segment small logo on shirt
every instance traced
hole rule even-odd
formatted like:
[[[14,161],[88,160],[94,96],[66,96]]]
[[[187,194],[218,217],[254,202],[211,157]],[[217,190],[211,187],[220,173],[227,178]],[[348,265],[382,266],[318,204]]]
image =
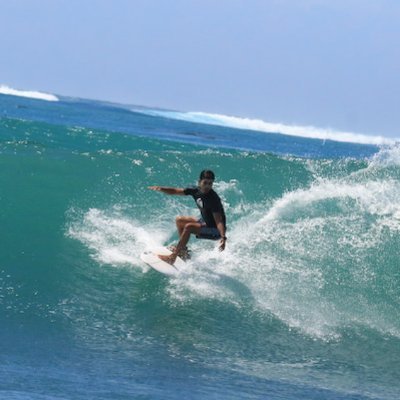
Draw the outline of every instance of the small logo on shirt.
[[[199,208],[203,208],[203,202],[201,198],[197,198],[199,199],[196,199],[196,202]]]

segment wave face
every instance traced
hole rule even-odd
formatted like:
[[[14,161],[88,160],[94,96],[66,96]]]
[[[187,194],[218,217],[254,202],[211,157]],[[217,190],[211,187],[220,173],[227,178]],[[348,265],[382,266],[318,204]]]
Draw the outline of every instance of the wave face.
[[[55,95],[36,91],[24,91],[11,88],[5,85],[0,85],[0,94],[7,95],[23,97],[47,101],[59,101],[59,100]]]
[[[381,148],[341,143],[337,148],[320,146],[316,157],[291,155],[285,142],[276,142],[276,153],[236,149],[232,131],[231,147],[218,147],[214,143],[226,134],[226,127],[203,127],[152,116],[102,104],[61,99],[57,104],[14,100],[5,101],[6,115],[0,119],[1,192],[0,197],[0,318],[0,339],[3,383],[0,387],[0,397],[22,399],[103,398],[189,398],[354,399],[397,399],[399,391],[400,287],[398,252],[400,245],[400,149],[396,146]],[[149,246],[177,242],[174,220],[177,215],[198,215],[194,203],[189,197],[167,196],[146,189],[148,185],[183,186],[195,184],[200,170],[211,167],[218,177],[214,187],[224,201],[228,222],[228,242],[226,252],[217,252],[214,242],[191,239],[193,256],[183,274],[170,280],[140,263],[139,254]],[[344,157],[358,149],[361,157]],[[182,134],[190,129],[199,136]],[[64,125],[56,117],[62,113]]]

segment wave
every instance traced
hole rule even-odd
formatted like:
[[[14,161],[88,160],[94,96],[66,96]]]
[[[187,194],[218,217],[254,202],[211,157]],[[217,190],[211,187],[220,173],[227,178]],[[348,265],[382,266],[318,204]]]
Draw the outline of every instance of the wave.
[[[221,274],[237,281],[250,292],[255,308],[272,314],[290,327],[320,339],[339,340],[348,327],[374,330],[384,335],[400,336],[400,327],[397,317],[398,296],[392,289],[398,282],[393,250],[398,244],[400,229],[400,208],[396,201],[400,193],[400,186],[397,180],[386,177],[382,179],[376,179],[376,158],[375,167],[369,164],[363,171],[363,176],[357,172],[344,178],[329,178],[314,182],[308,187],[287,192],[272,202],[252,206],[254,212],[242,216],[231,224],[229,232],[229,246],[223,254],[205,251],[196,244],[194,261],[196,266],[189,280],[183,275],[171,289],[171,293],[179,299],[188,299],[188,293],[231,302],[239,306],[243,299],[224,285]]]
[[[171,369],[181,366],[173,379],[156,379],[139,389],[158,397],[167,386],[179,394],[192,391],[194,379],[186,380],[187,372],[196,369],[201,380],[194,397],[204,397],[204,384],[229,397],[233,380],[254,388],[253,396],[277,392],[276,386],[270,390],[265,383],[277,381],[293,385],[293,392],[285,398],[325,397],[321,387],[336,391],[327,398],[398,398],[397,358],[400,334],[398,253],[400,237],[400,146],[375,148],[370,157],[330,158],[327,147],[356,147],[354,154],[370,147],[305,140],[204,125],[199,131],[221,131],[223,135],[275,139],[284,155],[194,146],[161,140],[166,127],[172,132],[196,130],[188,123],[138,115],[79,101],[52,103],[29,101],[28,109],[16,107],[22,98],[3,97],[8,116],[0,120],[0,150],[6,174],[2,176],[3,186],[10,189],[1,193],[4,251],[0,251],[0,311],[3,321],[1,338],[11,350],[5,354],[5,375],[14,377],[17,366],[21,380],[33,374],[23,366],[50,365],[39,378],[41,386],[58,375],[66,379],[61,390],[69,398],[79,391],[97,398],[102,389],[83,388],[80,378],[85,367],[96,364],[98,381],[109,383],[110,371],[117,371],[121,379],[110,389],[121,396],[137,393],[137,384],[153,365],[152,376],[169,378]],[[148,268],[139,258],[142,251],[155,245],[177,243],[176,215],[198,215],[193,199],[176,196],[163,196],[145,188],[149,185],[195,185],[200,169],[212,168],[218,177],[214,187],[223,200],[228,220],[228,245],[222,254],[216,247],[218,243],[191,238],[192,259],[184,273],[170,280]],[[295,142],[322,147],[323,158],[294,157],[288,149]],[[144,137],[121,134],[119,127],[124,124]],[[119,373],[134,361],[137,375]],[[24,345],[43,337],[33,353]],[[54,114],[80,116],[54,122]],[[92,124],[94,114],[103,124]],[[156,131],[152,137],[145,137],[147,131]],[[58,370],[57,360],[66,360]]]
[[[184,274],[168,281],[166,290],[173,303],[191,303],[201,299],[212,300],[246,310],[273,316],[286,325],[309,336],[325,340],[341,340],[347,328],[377,331],[383,335],[400,336],[400,327],[397,316],[398,293],[393,290],[398,281],[395,261],[400,235],[400,207],[396,200],[400,194],[398,179],[399,154],[396,148],[384,149],[367,163],[362,162],[356,170],[339,177],[330,173],[268,199],[250,200],[245,177],[217,182],[216,189],[223,200],[230,218],[228,248],[220,254],[214,243],[194,240],[190,242],[193,257]],[[173,221],[177,214],[191,215],[191,203],[182,203],[172,198],[162,197],[154,204],[153,215],[144,218],[134,205],[125,209],[102,207],[72,213],[67,235],[81,242],[89,249],[91,257],[98,263],[147,271],[138,261],[140,253],[147,248],[177,239]],[[302,166],[289,160],[293,173],[290,177],[302,175]],[[148,193],[149,197],[143,198],[138,203],[151,204],[152,198]],[[280,161],[267,155],[268,163]],[[325,165],[314,161],[314,169]]]
[[[280,123],[267,122],[259,119],[244,118],[219,114],[200,112],[183,112],[148,109],[150,110],[138,109],[134,109],[131,111],[157,116],[197,123],[222,126],[233,128],[249,130],[270,133],[278,133],[283,135],[303,137],[312,139],[329,140],[341,142],[375,145],[391,145],[400,139],[392,139],[381,136],[361,134],[350,132],[338,131],[326,128],[320,128],[312,126],[287,125]]]
[[[36,91],[24,91],[11,88],[5,85],[0,85],[0,94],[16,96],[42,100],[47,101],[59,101],[58,97],[52,94],[45,93]]]

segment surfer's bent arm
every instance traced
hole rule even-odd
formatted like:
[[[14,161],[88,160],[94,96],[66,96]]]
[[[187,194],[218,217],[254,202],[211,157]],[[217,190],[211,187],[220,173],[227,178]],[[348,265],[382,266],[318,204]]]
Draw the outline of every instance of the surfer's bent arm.
[[[225,237],[226,231],[226,229],[224,223],[223,224],[222,214],[218,212],[214,212],[213,215],[214,219],[216,223],[217,228],[221,236],[220,247],[220,251],[224,250],[226,241],[226,235]]]
[[[178,188],[169,187],[157,186],[152,186],[148,187],[148,189],[156,191],[160,191],[166,194],[173,195],[184,195],[184,189]]]

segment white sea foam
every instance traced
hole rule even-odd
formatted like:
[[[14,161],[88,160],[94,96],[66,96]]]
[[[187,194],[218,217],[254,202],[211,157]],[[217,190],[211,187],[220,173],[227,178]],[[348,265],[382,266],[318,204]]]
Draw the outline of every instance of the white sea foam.
[[[17,96],[48,101],[59,101],[58,97],[52,94],[44,93],[36,91],[24,91],[11,88],[5,85],[0,85],[0,94],[7,95]]]
[[[137,265],[141,253],[147,248],[159,245],[165,240],[168,235],[165,231],[159,229],[150,231],[138,222],[123,215],[119,212],[115,210],[108,212],[94,208],[88,210],[83,216],[74,220],[71,224],[68,230],[68,236],[78,240],[84,244],[90,249],[92,257],[101,264],[108,264],[114,266]],[[145,269],[144,265],[141,266]]]
[[[275,219],[289,217],[295,214],[298,209],[304,210],[305,207],[309,207],[319,202],[330,200],[338,201],[342,199],[355,201],[350,206],[356,205],[364,212],[380,216],[390,215],[395,216],[400,212],[400,206],[397,200],[400,195],[400,187],[399,183],[393,180],[381,181],[370,181],[363,183],[351,183],[327,180],[329,181],[319,183],[307,189],[300,189],[296,191],[287,193],[281,198],[277,200],[262,220],[261,223],[266,223]],[[345,205],[340,204],[341,208]]]
[[[400,166],[400,144],[395,144],[397,145],[390,146],[380,149],[380,151],[374,155],[370,163],[369,168],[385,168],[393,166]]]
[[[370,135],[350,132],[338,131],[328,128],[320,128],[312,126],[289,125],[278,123],[267,122],[259,119],[244,118],[219,114],[200,112],[182,112],[158,110],[148,110],[142,109],[133,111],[174,119],[198,123],[222,126],[241,129],[272,133],[277,133],[285,135],[325,140],[330,140],[343,142],[378,145],[388,145],[393,144],[400,139],[393,139],[382,136]]]

